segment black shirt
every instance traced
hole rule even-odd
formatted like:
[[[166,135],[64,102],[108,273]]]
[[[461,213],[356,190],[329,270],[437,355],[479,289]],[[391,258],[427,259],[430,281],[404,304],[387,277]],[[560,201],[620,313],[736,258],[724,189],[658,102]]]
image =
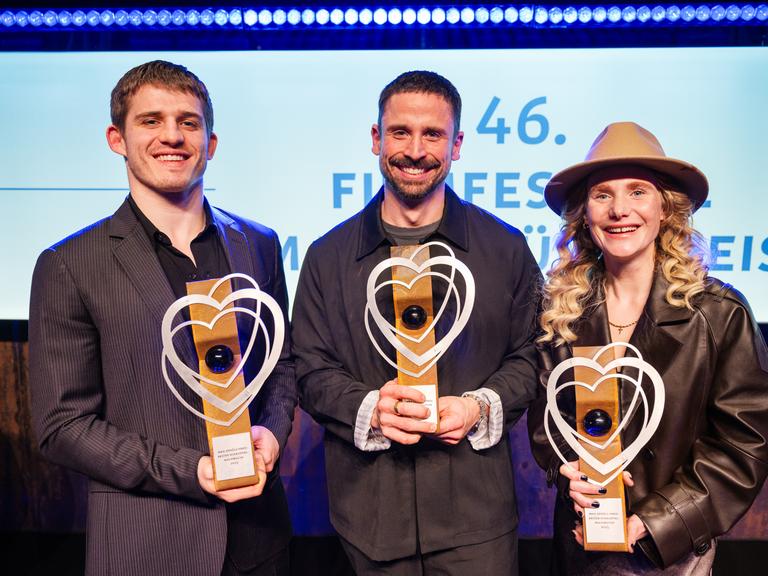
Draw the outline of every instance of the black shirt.
[[[230,273],[230,266],[211,213],[211,209],[207,201],[204,201],[206,224],[204,228],[192,241],[190,247],[194,257],[194,261],[171,244],[170,238],[155,226],[139,208],[133,198],[129,196],[128,201],[137,218],[146,232],[154,248],[160,264],[171,286],[176,297],[180,298],[187,295],[186,283],[201,280],[223,277]]]

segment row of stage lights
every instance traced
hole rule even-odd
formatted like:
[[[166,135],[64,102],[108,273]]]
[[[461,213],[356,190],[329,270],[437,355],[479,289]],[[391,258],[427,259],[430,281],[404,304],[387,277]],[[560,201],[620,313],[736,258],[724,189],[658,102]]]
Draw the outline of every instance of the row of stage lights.
[[[286,26],[324,27],[415,26],[476,25],[521,25],[561,27],[571,25],[618,25],[622,26],[652,24],[673,25],[764,23],[768,18],[768,5],[678,5],[587,7],[502,6],[482,7],[419,8],[331,9],[223,9],[121,10],[3,11],[0,15],[0,29],[15,27],[51,28],[168,27],[223,27],[278,28]]]

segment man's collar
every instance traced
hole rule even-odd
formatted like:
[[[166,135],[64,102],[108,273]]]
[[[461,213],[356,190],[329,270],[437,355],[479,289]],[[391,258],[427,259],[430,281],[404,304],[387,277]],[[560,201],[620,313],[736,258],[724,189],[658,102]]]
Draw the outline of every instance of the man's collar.
[[[468,250],[468,237],[466,208],[455,192],[446,185],[445,190],[445,199],[442,218],[438,227],[434,234],[443,237],[460,249],[466,251]],[[381,207],[384,196],[383,186],[363,210],[361,231],[356,259],[366,257],[383,243],[388,242],[381,220]]]
[[[167,239],[167,235],[156,227],[152,222],[141,210],[131,195],[127,196],[127,202],[139,222],[151,240],[157,240],[161,237]],[[203,205],[205,217],[205,226],[202,232],[208,230],[210,226],[214,225],[215,221],[211,208],[205,197]]]

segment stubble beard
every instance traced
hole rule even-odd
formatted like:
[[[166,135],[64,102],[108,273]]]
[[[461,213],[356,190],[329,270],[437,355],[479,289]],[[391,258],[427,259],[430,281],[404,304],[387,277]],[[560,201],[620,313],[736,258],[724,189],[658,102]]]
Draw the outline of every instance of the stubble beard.
[[[439,168],[439,164],[423,162],[405,162],[401,161],[393,164],[389,161],[382,158],[380,160],[380,169],[387,188],[394,193],[397,198],[404,203],[411,206],[418,204],[436,191],[445,182],[445,178],[435,173],[435,177],[432,181],[422,184],[416,184],[402,183],[397,181],[393,174],[393,169],[400,167],[422,167],[426,169]]]

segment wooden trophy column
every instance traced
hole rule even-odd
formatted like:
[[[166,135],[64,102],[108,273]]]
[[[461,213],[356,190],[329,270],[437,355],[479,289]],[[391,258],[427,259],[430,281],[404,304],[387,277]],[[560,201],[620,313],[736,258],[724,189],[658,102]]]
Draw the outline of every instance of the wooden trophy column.
[[[619,473],[616,478],[604,486],[607,490],[606,495],[595,495],[594,499],[600,502],[600,508],[585,508],[583,522],[585,550],[598,551],[629,551],[626,532],[626,508],[623,475]],[[617,378],[611,378],[604,381],[592,392],[582,386],[575,386],[577,432],[597,442],[604,443],[615,431],[620,422],[618,383]],[[618,434],[610,444],[601,449],[582,442],[582,446],[592,455],[601,461],[606,462],[622,453],[621,438]],[[594,370],[578,365],[574,367],[574,381],[592,385],[602,376]],[[580,471],[591,479],[601,483],[607,478],[580,459]],[[592,358],[601,347],[573,347],[573,356]],[[603,366],[615,358],[613,349],[609,349],[596,360]]]
[[[259,477],[256,471],[255,453],[251,436],[251,425],[249,412],[247,408],[229,425],[225,426],[206,420],[206,426],[210,451],[214,469],[214,481],[216,490],[221,490],[258,484]],[[192,331],[199,362],[199,375],[217,382],[226,383],[234,371],[240,366],[241,356],[235,313],[222,315],[210,330],[203,326],[192,324]],[[201,385],[227,402],[245,390],[244,375],[241,370],[228,387],[221,387],[201,381]],[[210,323],[220,311],[212,306],[193,303],[190,307],[190,320]],[[187,293],[208,295],[218,279],[187,283]],[[230,420],[232,415],[203,400],[204,413],[207,417],[222,421]],[[222,283],[212,297],[220,302],[231,293],[231,281]]]
[[[393,294],[396,329],[416,338],[429,331],[420,342],[414,342],[397,335],[398,339],[410,350],[417,354],[422,354],[435,346],[435,336],[432,324],[434,318],[431,276],[424,275],[415,281],[416,271],[404,266],[392,266],[392,279],[407,284],[413,283],[409,289],[397,284],[393,284]],[[398,370],[398,384],[417,387],[426,397],[425,406],[431,411],[427,421],[439,426],[438,399],[438,379],[436,362],[421,376],[417,378]],[[418,246],[392,246],[390,256],[411,259],[419,266],[429,258],[429,249]],[[397,367],[417,374],[421,367],[413,363],[397,351]],[[414,258],[412,254],[421,249]]]

